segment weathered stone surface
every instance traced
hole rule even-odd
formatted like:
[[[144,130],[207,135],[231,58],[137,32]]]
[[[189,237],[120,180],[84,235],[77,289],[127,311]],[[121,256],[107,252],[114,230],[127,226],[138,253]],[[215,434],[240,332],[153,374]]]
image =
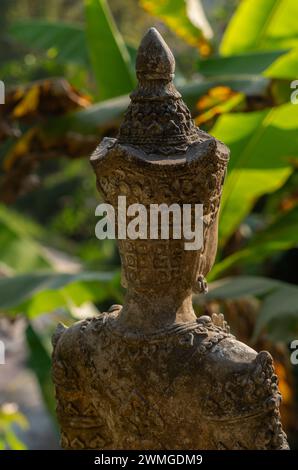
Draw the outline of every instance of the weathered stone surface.
[[[130,95],[132,101],[120,130],[118,139],[104,139],[91,157],[99,190],[107,201],[116,207],[119,194],[127,196],[127,203],[162,204],[202,203],[204,207],[204,245],[199,251],[185,251],[184,240],[118,240],[122,264],[122,281],[127,290],[124,306],[114,305],[107,313],[77,323],[68,329],[59,325],[53,339],[53,376],[56,387],[57,411],[61,427],[61,443],[64,448],[115,449],[287,449],[287,441],[281,426],[279,412],[280,395],[270,353],[258,353],[232,337],[222,315],[195,317],[191,299],[192,293],[206,291],[205,277],[211,268],[216,254],[218,213],[222,187],[228,159],[228,148],[194,126],[187,108],[173,84],[174,57],[157,31],[151,28],[142,41],[137,60],[138,89]]]

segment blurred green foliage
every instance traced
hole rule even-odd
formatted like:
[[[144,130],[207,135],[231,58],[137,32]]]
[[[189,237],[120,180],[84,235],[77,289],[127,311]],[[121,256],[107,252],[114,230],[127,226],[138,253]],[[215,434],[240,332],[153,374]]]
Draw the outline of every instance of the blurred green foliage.
[[[34,327],[34,318],[44,313],[62,311],[66,322],[74,321],[75,308],[88,301],[102,310],[115,301],[121,302],[123,293],[120,286],[119,257],[114,243],[108,240],[100,242],[94,237],[94,212],[98,199],[93,175],[86,159],[102,135],[115,135],[122,115],[129,101],[128,94],[135,85],[133,67],[137,46],[144,27],[156,24],[175,51],[177,66],[176,83],[198,124],[231,147],[231,158],[222,201],[217,262],[209,276],[211,290],[205,301],[239,298],[253,296],[261,300],[261,305],[255,328],[254,339],[264,331],[274,340],[287,342],[298,335],[298,295],[297,258],[298,200],[298,106],[291,103],[291,82],[298,78],[298,0],[243,0],[239,2],[197,2],[200,8],[193,9],[183,0],[161,0],[121,1],[89,0],[73,2],[58,0],[43,2],[17,0],[13,12],[9,1],[3,1],[1,21],[5,32],[0,39],[6,50],[1,51],[0,77],[8,85],[14,85],[9,104],[0,109],[0,156],[2,189],[0,212],[0,311],[12,317],[22,314],[28,318],[27,336],[31,366],[38,379],[47,408],[54,416],[53,392],[49,377],[50,358],[45,339]],[[11,430],[12,419],[24,426],[25,421],[17,414],[6,416],[0,410],[0,446],[21,447]],[[282,270],[283,258],[290,253],[292,260],[285,276]],[[74,88],[64,86],[54,80],[58,76],[64,77]],[[28,86],[20,92],[22,82]]]

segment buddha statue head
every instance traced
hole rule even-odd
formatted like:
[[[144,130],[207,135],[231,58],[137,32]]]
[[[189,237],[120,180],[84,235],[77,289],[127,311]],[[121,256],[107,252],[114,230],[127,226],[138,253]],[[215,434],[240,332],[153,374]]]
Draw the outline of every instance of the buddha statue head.
[[[192,292],[204,290],[204,278],[211,268],[216,254],[218,213],[224,177],[228,160],[228,149],[221,143],[196,127],[184,102],[173,84],[175,59],[156,29],[150,29],[141,43],[136,62],[138,87],[131,95],[131,100],[117,139],[105,138],[91,157],[99,190],[115,214],[116,232],[122,264],[123,284],[127,291],[123,307],[114,304],[107,312],[79,322],[67,329],[60,325],[53,338],[53,374],[58,405],[57,409],[62,432],[62,444],[64,448],[120,449],[287,449],[288,445],[281,425],[279,411],[280,395],[270,353],[259,353],[233,338],[222,314],[196,318],[192,305]],[[157,220],[151,221],[152,209],[157,209]]]

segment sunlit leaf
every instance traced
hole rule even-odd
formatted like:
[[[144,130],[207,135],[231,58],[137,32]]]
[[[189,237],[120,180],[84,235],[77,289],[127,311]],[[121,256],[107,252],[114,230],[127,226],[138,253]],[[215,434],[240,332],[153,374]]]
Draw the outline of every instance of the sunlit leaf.
[[[279,188],[286,180],[292,171],[292,166],[288,157],[298,157],[298,107],[287,104],[276,108],[249,113],[226,114],[220,117],[212,131],[215,136],[226,143],[231,148],[231,158],[228,169],[228,175],[225,183],[221,208],[220,229],[219,241],[222,245],[249,212],[257,199],[263,194],[272,192]]]
[[[251,295],[254,296],[262,296],[280,287],[280,281],[263,277],[255,276],[241,276],[237,277],[230,277],[219,280],[209,284],[208,292],[204,298],[207,300],[213,300],[236,299]]]
[[[297,20],[298,14],[298,4],[297,0],[242,0],[226,30],[221,45],[220,50],[223,55],[228,55],[237,54],[246,51],[250,51],[288,48],[297,46],[298,42],[298,24]]]

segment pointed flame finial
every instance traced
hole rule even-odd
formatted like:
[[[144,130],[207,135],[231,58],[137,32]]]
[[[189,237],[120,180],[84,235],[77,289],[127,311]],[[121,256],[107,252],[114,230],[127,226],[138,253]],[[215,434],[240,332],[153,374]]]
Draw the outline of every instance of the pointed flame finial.
[[[152,27],[147,32],[143,38],[139,47],[136,62],[136,70],[138,78],[141,79],[153,80],[157,79],[172,80],[174,76],[175,66],[175,59],[170,49],[158,31]]]

